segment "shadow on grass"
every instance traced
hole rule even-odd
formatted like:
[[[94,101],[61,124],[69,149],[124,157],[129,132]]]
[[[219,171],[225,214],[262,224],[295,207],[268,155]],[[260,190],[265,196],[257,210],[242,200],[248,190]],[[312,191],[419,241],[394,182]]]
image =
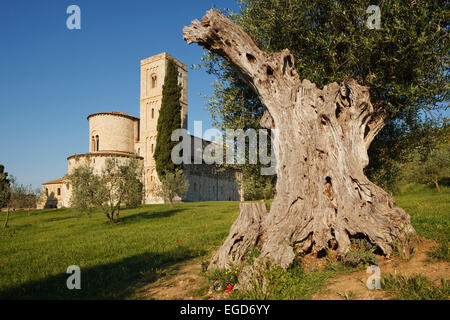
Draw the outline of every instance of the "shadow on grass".
[[[181,261],[197,257],[206,253],[198,250],[192,250],[186,247],[180,246],[172,250],[161,253],[147,253],[127,258],[117,262],[86,268],[81,267],[81,290],[71,290],[67,289],[66,282],[70,274],[65,273],[67,266],[61,266],[63,273],[43,279],[28,282],[16,287],[7,288],[0,291],[0,299],[122,299],[133,293],[137,288],[156,281],[160,276],[161,270]]]
[[[173,209],[165,210],[161,211],[157,210],[153,211],[142,212],[130,215],[124,216],[123,216],[119,219],[123,222],[132,222],[135,220],[147,219],[162,218],[169,217],[175,214],[187,210],[183,208],[175,208]]]
[[[42,220],[42,222],[53,222],[66,220],[71,219],[75,219],[81,217],[79,216],[71,215],[73,216],[66,216],[50,218]]]

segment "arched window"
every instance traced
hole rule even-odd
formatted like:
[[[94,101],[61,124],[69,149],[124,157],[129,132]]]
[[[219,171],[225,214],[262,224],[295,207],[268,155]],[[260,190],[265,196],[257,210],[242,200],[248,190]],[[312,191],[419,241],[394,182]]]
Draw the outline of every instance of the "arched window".
[[[151,118],[154,119],[154,108],[152,108],[151,113]]]
[[[95,150],[93,151],[99,151],[99,138],[98,134],[95,138]]]
[[[154,144],[151,144],[151,151],[153,155],[154,149]]]
[[[154,75],[152,77],[152,88],[156,88],[157,84],[157,77],[158,76]]]
[[[96,141],[95,143],[95,138],[96,137],[92,136],[91,145],[91,152],[95,151],[95,145]]]

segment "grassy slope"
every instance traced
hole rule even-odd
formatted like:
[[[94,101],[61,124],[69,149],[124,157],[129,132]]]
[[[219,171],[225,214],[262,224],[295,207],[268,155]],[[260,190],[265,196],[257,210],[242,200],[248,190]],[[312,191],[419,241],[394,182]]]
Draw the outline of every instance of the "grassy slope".
[[[427,187],[419,185],[412,185],[403,189],[401,195],[394,196],[395,204],[401,207],[410,214],[412,223],[419,235],[428,238],[440,240],[445,239],[450,241],[450,188],[443,186],[441,194],[437,193],[436,189],[432,187]]]
[[[227,235],[229,228],[237,216],[238,202],[203,202],[178,204],[171,208],[166,205],[145,206],[137,209],[122,211],[123,224],[111,227],[105,223],[106,219],[101,213],[78,217],[70,209],[34,211],[29,218],[25,212],[16,212],[11,215],[10,228],[0,231],[0,299],[15,298],[122,298],[131,295],[134,285],[156,281],[158,271],[178,261],[205,255],[219,245]],[[439,194],[432,189],[415,186],[405,190],[403,195],[395,197],[396,203],[410,213],[414,226],[421,236],[438,239],[450,236],[450,188],[444,188],[443,193]],[[66,290],[66,280],[69,275],[65,273],[67,267],[74,264],[80,266],[82,274],[82,290]],[[294,291],[290,298],[309,297],[316,288],[306,294]]]
[[[9,298],[119,298],[127,295],[131,286],[143,281],[149,282],[155,280],[157,271],[175,262],[203,255],[210,251],[221,243],[228,233],[229,227],[237,216],[238,202],[204,202],[179,204],[172,207],[165,205],[145,206],[137,209],[120,211],[124,222],[116,227],[105,224],[106,219],[100,212],[89,216],[76,217],[71,209],[35,211],[29,218],[25,212],[12,213],[10,220],[10,228],[0,231],[0,299]],[[67,290],[66,285],[66,268],[71,265],[79,265],[81,269],[82,290]]]

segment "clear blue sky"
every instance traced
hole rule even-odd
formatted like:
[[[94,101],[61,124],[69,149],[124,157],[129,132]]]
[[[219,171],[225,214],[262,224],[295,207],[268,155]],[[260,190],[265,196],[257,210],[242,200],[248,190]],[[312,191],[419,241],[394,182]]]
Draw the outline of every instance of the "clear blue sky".
[[[67,0],[2,0],[0,7],[0,163],[5,165],[6,171],[18,178],[19,182],[39,187],[42,182],[62,177],[67,171],[67,156],[88,151],[88,122],[85,118],[91,113],[107,111],[119,111],[139,116],[139,68],[141,59],[166,51],[189,66],[200,62],[202,49],[196,45],[189,46],[182,38],[182,28],[194,19],[199,19],[214,5],[221,8],[239,9],[235,0],[168,0],[164,1],[140,0]],[[189,128],[193,128],[193,120],[202,120],[204,131],[211,126],[211,120],[200,94],[210,94],[213,78],[202,71],[188,70],[188,92]],[[71,3],[81,7],[81,30],[67,30],[66,25],[66,9]]]

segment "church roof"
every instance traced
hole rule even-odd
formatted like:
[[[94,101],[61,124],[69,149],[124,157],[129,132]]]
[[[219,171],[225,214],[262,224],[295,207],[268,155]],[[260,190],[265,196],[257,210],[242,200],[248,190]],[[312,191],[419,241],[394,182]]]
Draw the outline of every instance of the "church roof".
[[[128,152],[119,151],[105,150],[100,150],[100,151],[85,153],[79,154],[75,154],[68,157],[67,160],[78,157],[86,157],[91,156],[89,157],[104,156],[117,156],[130,157],[135,156],[135,154]],[[140,156],[136,156],[137,159],[144,159],[144,158]]]
[[[87,119],[88,119],[93,116],[102,115],[112,115],[124,117],[128,118],[132,120],[139,121],[139,118],[136,117],[122,112],[98,112],[100,113],[95,113],[88,116]]]
[[[63,178],[60,178],[60,179],[49,181],[42,184],[44,185],[55,184],[59,184],[63,183]]]

